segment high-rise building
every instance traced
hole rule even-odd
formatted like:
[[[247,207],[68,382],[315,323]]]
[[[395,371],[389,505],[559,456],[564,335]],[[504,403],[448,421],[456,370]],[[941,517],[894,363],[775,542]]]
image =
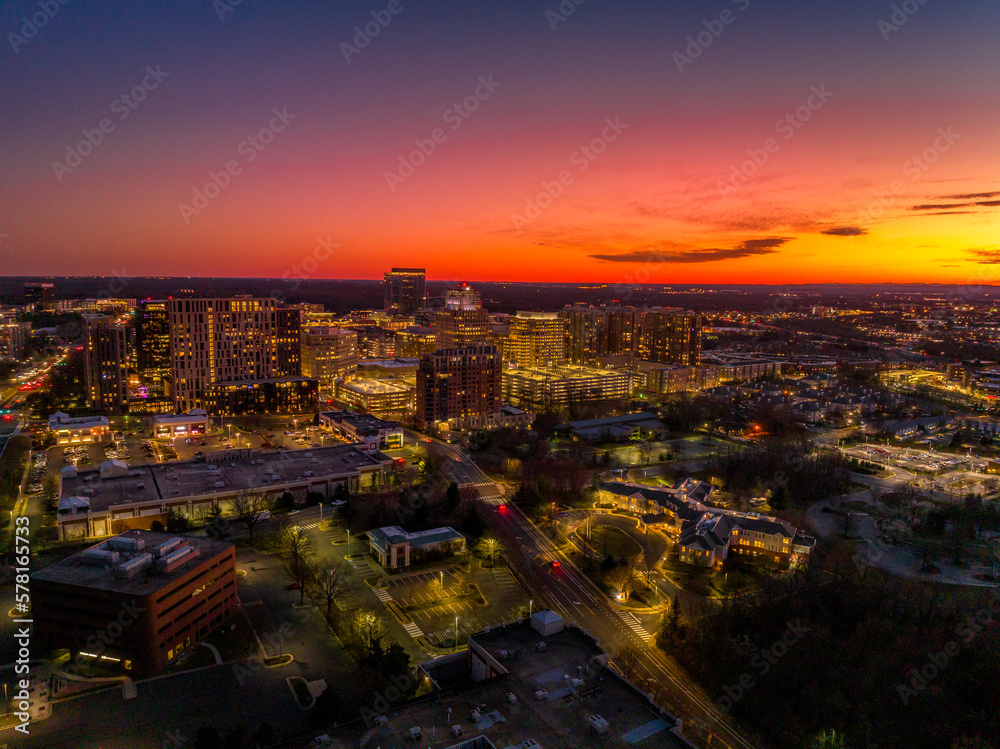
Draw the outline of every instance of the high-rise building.
[[[425,270],[416,268],[393,268],[390,272],[384,273],[384,309],[395,314],[410,315],[424,307],[425,287]]]
[[[54,285],[50,283],[27,282],[23,286],[26,305],[31,305],[35,311],[54,311],[56,306]]]
[[[486,344],[443,350],[422,356],[417,373],[416,407],[418,424],[425,428],[447,422],[452,428],[460,428],[469,422],[470,418],[498,414],[501,410],[501,364],[499,352],[494,346]]]
[[[488,312],[481,308],[455,306],[435,311],[434,322],[435,346],[438,351],[481,344],[490,344],[492,329]]]
[[[594,307],[575,305],[562,310],[567,323],[566,356],[571,363],[594,366],[605,364],[608,358],[622,357],[626,360],[640,360],[693,366],[699,364],[701,348],[701,319],[699,315],[672,308]]]
[[[173,299],[169,301],[172,388],[176,407],[179,413],[211,406],[205,395],[211,386],[221,383],[245,383],[278,378],[294,378],[300,375],[298,312],[286,313],[275,299],[238,297],[234,298]]]
[[[482,299],[481,292],[472,288],[463,282],[457,287],[446,289],[443,296],[443,306],[447,308],[468,309],[478,309],[482,307]]]
[[[558,313],[518,311],[515,316],[509,318],[509,329],[505,351],[505,361],[513,363],[520,367],[532,367],[563,363],[565,359],[565,341],[566,321]]]
[[[701,317],[696,314],[674,311],[646,310],[642,316],[636,356],[639,360],[675,364],[689,367],[698,365],[701,359],[702,331]]]
[[[0,321],[0,358],[18,360],[23,358],[30,335],[31,335],[32,324],[13,321]]]
[[[436,336],[433,328],[414,325],[395,332],[394,356],[407,357],[418,357],[425,353],[436,351]]]
[[[170,324],[167,300],[147,300],[139,302],[135,316],[137,369],[139,377],[140,386],[146,388],[146,395],[161,395],[167,393],[170,376]]]
[[[117,413],[127,409],[128,396],[129,347],[132,330],[121,320],[98,314],[83,314],[85,340],[85,375],[89,406],[94,412]]]
[[[358,335],[356,331],[326,326],[303,328],[301,337],[302,375],[317,379],[323,384],[328,384],[338,378],[349,378],[353,376],[358,362]]]
[[[636,317],[638,310],[628,307],[593,307],[581,305],[574,305],[563,310],[562,316],[566,318],[566,357],[572,364],[591,365],[601,365],[605,357],[620,356],[632,356],[636,327]]]

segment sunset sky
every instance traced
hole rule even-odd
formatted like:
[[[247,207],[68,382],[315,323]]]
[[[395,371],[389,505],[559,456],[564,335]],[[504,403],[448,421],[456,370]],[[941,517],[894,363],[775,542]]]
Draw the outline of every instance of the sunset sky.
[[[430,279],[744,283],[855,282],[1000,283],[1000,2],[987,0],[912,0],[899,4],[862,0],[668,2],[571,0],[545,2],[404,0],[267,2],[260,0],[129,2],[30,0],[2,3],[3,63],[0,73],[0,264],[2,275],[283,276],[306,261],[313,278],[377,278],[391,266],[424,266]],[[362,49],[355,26],[379,31]],[[145,81],[141,102],[119,99]],[[320,239],[338,244],[331,254],[316,250]]]

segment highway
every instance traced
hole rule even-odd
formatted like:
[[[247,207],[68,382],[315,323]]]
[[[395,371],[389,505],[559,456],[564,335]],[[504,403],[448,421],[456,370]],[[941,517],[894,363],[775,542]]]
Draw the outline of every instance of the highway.
[[[625,610],[615,608],[610,601],[518,508],[501,500],[502,490],[455,446],[434,440],[446,456],[448,474],[461,483],[479,487],[484,515],[508,550],[507,558],[512,570],[534,597],[535,609],[546,605],[569,622],[576,623],[599,640],[602,647],[613,656],[629,648],[638,654],[630,679],[647,691],[652,691],[663,706],[684,721],[685,733],[689,738],[701,737],[701,746],[749,749],[760,745],[749,740],[701,689],[655,645],[640,623]],[[411,433],[419,442],[427,443],[427,436]]]

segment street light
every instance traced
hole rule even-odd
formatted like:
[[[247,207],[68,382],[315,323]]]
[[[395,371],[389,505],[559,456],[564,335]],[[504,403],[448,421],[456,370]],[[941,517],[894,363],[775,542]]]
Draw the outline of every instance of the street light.
[[[533,599],[532,599],[530,600],[529,601],[529,618],[531,618],[532,612],[533,603]]]
[[[456,614],[455,621],[455,649],[457,653],[458,647],[458,622],[459,618]]]

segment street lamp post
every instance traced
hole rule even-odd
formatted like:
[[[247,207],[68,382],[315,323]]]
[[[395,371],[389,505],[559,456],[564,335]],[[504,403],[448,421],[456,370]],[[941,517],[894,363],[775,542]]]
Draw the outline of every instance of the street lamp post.
[[[457,653],[458,647],[458,622],[459,618],[456,614],[455,621],[455,650]]]
[[[348,528],[347,532],[348,546],[348,555],[346,556],[350,557],[351,555],[351,543],[350,532]]]
[[[530,600],[529,601],[529,619],[530,619],[532,615],[533,603],[533,599],[532,599]]]

